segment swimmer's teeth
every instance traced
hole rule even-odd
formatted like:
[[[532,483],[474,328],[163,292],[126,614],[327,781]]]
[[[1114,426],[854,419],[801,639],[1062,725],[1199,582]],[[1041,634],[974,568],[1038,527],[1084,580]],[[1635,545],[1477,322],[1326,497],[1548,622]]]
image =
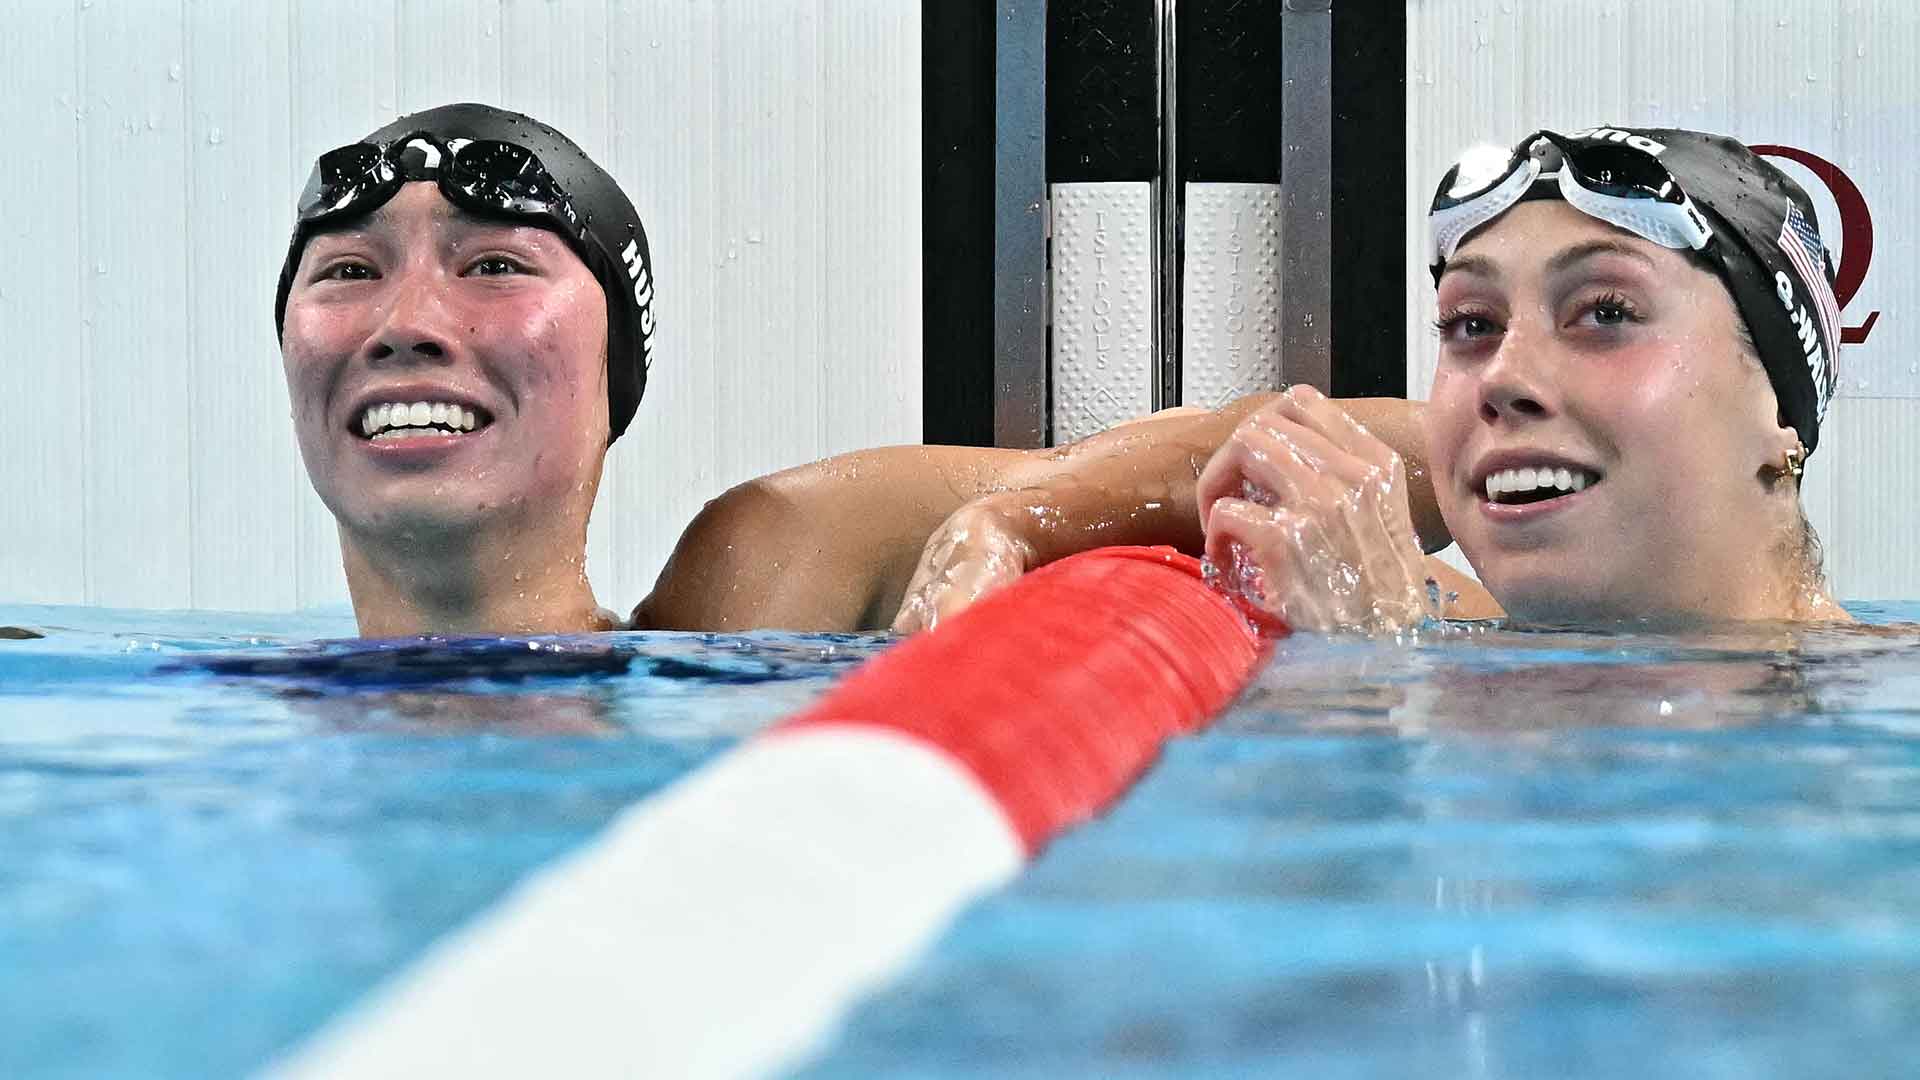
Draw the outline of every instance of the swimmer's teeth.
[[[1498,471],[1487,476],[1485,482],[1485,496],[1490,501],[1503,501],[1502,496],[1526,494],[1544,489],[1555,489],[1562,492],[1580,492],[1598,479],[1583,470],[1578,471],[1564,467],[1525,467]]]
[[[362,434],[372,439],[391,438],[410,433],[407,429],[439,425],[457,431],[474,431],[478,425],[478,415],[472,410],[446,402],[393,402],[370,407],[362,416],[360,423]]]

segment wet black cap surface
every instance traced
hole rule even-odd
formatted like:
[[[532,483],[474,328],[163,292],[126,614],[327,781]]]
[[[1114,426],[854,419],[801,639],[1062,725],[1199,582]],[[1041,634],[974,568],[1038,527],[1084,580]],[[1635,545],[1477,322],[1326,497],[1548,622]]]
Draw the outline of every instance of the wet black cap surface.
[[[1809,452],[1817,445],[1819,427],[1838,382],[1839,317],[1833,290],[1835,268],[1819,236],[1815,207],[1806,192],[1783,172],[1732,137],[1682,129],[1608,127],[1575,134],[1576,142],[1647,140],[1661,149],[1656,156],[1714,226],[1715,238],[1703,253],[1722,275],[1748,327],[1777,396],[1783,418],[1796,429]]]

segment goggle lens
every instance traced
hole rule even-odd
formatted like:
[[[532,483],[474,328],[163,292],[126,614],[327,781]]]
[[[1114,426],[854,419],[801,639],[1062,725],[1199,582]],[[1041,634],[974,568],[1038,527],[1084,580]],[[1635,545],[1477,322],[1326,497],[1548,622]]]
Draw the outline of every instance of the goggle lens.
[[[573,216],[564,195],[532,152],[515,144],[483,139],[463,146],[455,156],[452,168],[443,172],[443,186],[450,184],[474,203],[505,212],[523,214],[558,212],[570,222]]]
[[[305,222],[333,215],[376,197],[384,201],[400,183],[399,172],[378,148],[361,143],[331,150],[319,158],[298,204],[298,217]]]
[[[1617,198],[1644,198],[1676,203],[1685,199],[1668,170],[1653,157],[1635,148],[1612,144],[1590,145],[1571,148],[1557,142],[1566,162],[1574,171],[1582,186],[1598,193]]]
[[[545,219],[566,230],[570,241],[582,242],[585,233],[570,200],[530,149],[494,139],[454,143],[459,149],[449,155],[435,139],[415,134],[385,147],[356,143],[322,154],[297,207],[300,221],[310,224],[383,205],[409,179],[435,179],[446,196],[469,209]]]

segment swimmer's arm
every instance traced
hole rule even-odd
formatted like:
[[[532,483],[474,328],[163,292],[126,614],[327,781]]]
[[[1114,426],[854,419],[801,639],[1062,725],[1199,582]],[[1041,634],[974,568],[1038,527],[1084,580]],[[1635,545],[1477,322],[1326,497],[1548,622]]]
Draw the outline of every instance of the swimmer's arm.
[[[933,534],[970,542],[985,530],[1024,548],[1026,570],[1091,547],[1113,544],[1170,544],[1197,554],[1204,544],[1193,489],[1198,472],[1243,419],[1272,398],[1257,394],[1218,409],[1142,419],[1057,450],[1024,451],[955,447],[895,447],[851,453],[742,484],[707,505],[682,537],[653,591],[633,612],[637,627],[727,630],[754,628],[845,630],[884,628],[892,621]],[[1340,403],[1407,459],[1415,522],[1430,551],[1448,542],[1420,461],[1419,405],[1397,399],[1357,399]]]
[[[895,446],[854,452],[747,481],[707,503],[682,535],[649,596],[633,611],[634,628],[728,631],[766,629],[845,632],[886,629],[929,534],[959,506],[1003,486],[1002,473],[1024,459],[1023,451],[944,446]]]
[[[1482,620],[1503,618],[1506,613],[1480,582],[1436,557],[1430,556],[1424,561],[1429,581],[1438,587],[1441,596],[1440,613],[1443,618],[1455,620]]]
[[[1273,394],[1244,397],[1216,411],[1182,410],[1127,423],[1059,451],[1032,454],[1008,473],[1006,487],[960,507],[932,535],[894,623],[897,630],[926,628],[1024,572],[1079,551],[1113,544],[1168,544],[1197,555],[1206,544],[1198,513],[1196,478],[1245,418],[1277,400]],[[1411,517],[1426,550],[1437,550],[1450,542],[1428,479],[1418,404],[1399,399],[1348,399],[1336,403],[1403,458]]]
[[[1216,410],[1171,410],[1126,423],[1058,450],[1030,452],[1007,473],[1004,489],[986,497],[1011,516],[1022,515],[1041,526],[1025,530],[1031,540],[1042,545],[1035,566],[1096,546],[1139,543],[1169,544],[1196,555],[1204,549],[1194,485],[1200,473],[1241,422],[1278,398],[1277,393],[1244,396]],[[1334,402],[1400,456],[1407,472],[1409,504],[1423,550],[1433,553],[1452,543],[1432,489],[1421,425],[1422,403],[1393,398],[1353,398]]]

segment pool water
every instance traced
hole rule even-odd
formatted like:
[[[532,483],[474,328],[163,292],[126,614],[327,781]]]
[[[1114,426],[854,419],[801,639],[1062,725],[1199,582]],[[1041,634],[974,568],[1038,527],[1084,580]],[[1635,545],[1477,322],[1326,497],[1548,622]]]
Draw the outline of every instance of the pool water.
[[[1206,733],[1178,742],[1115,812],[1059,841],[1015,885],[967,912],[926,959],[865,1006],[808,1075],[1467,1077],[1912,1077],[1920,1047],[1920,634],[1798,633],[1688,639],[1479,631],[1431,636],[1410,647],[1304,636],[1287,640],[1240,703]],[[1914,607],[1858,607],[1862,616],[1912,617]]]
[[[46,631],[44,640],[0,640],[0,1078],[244,1076],[420,953],[430,941],[482,909],[532,869],[587,840],[614,815],[771,720],[808,702],[844,670],[880,647],[874,638],[625,634],[592,638],[438,643],[431,647],[299,646],[300,641],[353,634],[350,617],[273,618],[0,607],[0,623]]]
[[[1290,638],[1241,701],[1208,732],[1178,742],[1114,812],[1055,843],[1015,884],[969,909],[922,960],[862,1006],[803,1075],[1661,1077],[1910,1076],[1920,1043],[1920,633],[1819,631],[1671,637],[1450,630],[1403,643]],[[840,637],[657,635],[373,646],[297,644],[351,633],[351,621],[0,607],[0,621],[49,633],[0,648],[0,1077],[231,1076],[258,1067],[551,857],[580,845],[614,814],[811,697],[884,641]],[[1880,622],[1915,618],[1920,605],[1849,606]]]

